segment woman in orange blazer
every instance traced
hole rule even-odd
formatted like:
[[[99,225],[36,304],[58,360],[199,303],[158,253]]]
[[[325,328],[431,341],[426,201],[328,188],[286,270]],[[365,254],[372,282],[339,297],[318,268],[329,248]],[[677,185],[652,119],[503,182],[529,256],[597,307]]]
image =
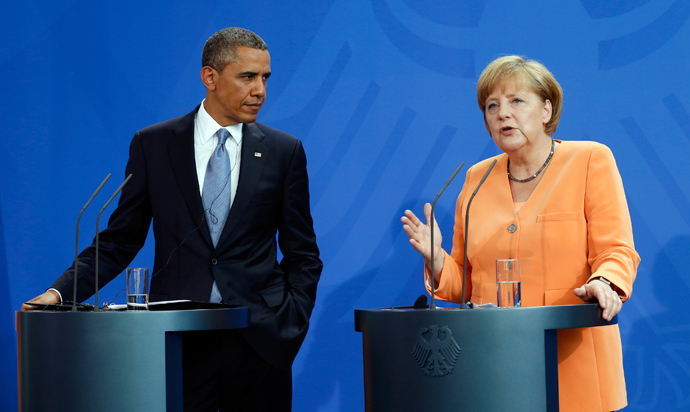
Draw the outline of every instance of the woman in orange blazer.
[[[434,236],[434,280],[438,299],[462,302],[462,284],[465,213],[469,197],[494,159],[498,161],[473,201],[469,231],[466,297],[475,304],[496,303],[495,259],[516,258],[521,260],[522,306],[562,305],[598,301],[603,310],[603,317],[609,320],[621,310],[623,301],[629,299],[640,259],[634,248],[631,224],[622,182],[611,151],[604,145],[592,142],[566,142],[552,139],[559,121],[562,101],[562,90],[551,73],[541,64],[514,56],[496,59],[483,71],[477,86],[478,103],[483,112],[486,126],[495,143],[505,153],[477,164],[468,170],[465,183],[457,201],[452,251],[450,255],[441,249],[441,234],[437,227]],[[620,335],[617,325],[602,327],[558,331],[559,393],[561,411],[617,411],[627,405]],[[430,229],[409,210],[401,220],[413,247],[422,254],[426,264],[426,283],[430,282]],[[424,212],[429,222],[431,206],[427,203]]]

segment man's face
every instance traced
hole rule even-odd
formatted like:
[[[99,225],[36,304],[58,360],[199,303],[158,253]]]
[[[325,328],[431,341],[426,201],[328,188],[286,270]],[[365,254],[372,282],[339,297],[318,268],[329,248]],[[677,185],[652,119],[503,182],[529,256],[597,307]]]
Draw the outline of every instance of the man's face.
[[[242,47],[238,47],[236,51],[237,60],[225,66],[221,72],[207,66],[202,69],[201,76],[207,88],[206,99],[204,106],[207,112],[222,126],[240,123],[248,123],[256,121],[258,113],[263,104],[265,98],[267,81],[271,74],[270,67],[270,56],[268,51]]]

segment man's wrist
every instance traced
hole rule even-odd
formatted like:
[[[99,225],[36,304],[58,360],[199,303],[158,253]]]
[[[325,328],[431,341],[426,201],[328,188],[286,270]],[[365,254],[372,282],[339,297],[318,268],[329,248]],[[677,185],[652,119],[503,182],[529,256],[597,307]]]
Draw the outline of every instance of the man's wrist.
[[[53,294],[57,296],[58,302],[59,303],[61,304],[63,301],[61,294],[58,290],[53,288],[50,288],[46,291],[49,292],[53,292]]]

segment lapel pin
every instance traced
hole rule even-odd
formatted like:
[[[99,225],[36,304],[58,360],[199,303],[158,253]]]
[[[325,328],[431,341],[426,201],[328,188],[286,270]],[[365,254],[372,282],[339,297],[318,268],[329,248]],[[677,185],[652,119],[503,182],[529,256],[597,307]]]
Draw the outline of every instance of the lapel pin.
[[[255,151],[254,156],[258,158],[262,157],[262,154],[260,152],[256,152]]]

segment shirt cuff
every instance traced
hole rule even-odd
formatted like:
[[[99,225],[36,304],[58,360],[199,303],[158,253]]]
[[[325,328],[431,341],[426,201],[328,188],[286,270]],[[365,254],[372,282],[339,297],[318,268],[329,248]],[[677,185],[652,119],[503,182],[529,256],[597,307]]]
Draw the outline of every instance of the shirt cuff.
[[[48,291],[54,291],[58,294],[60,301],[59,303],[63,303],[63,299],[61,294],[57,289],[53,288],[49,288]]]

